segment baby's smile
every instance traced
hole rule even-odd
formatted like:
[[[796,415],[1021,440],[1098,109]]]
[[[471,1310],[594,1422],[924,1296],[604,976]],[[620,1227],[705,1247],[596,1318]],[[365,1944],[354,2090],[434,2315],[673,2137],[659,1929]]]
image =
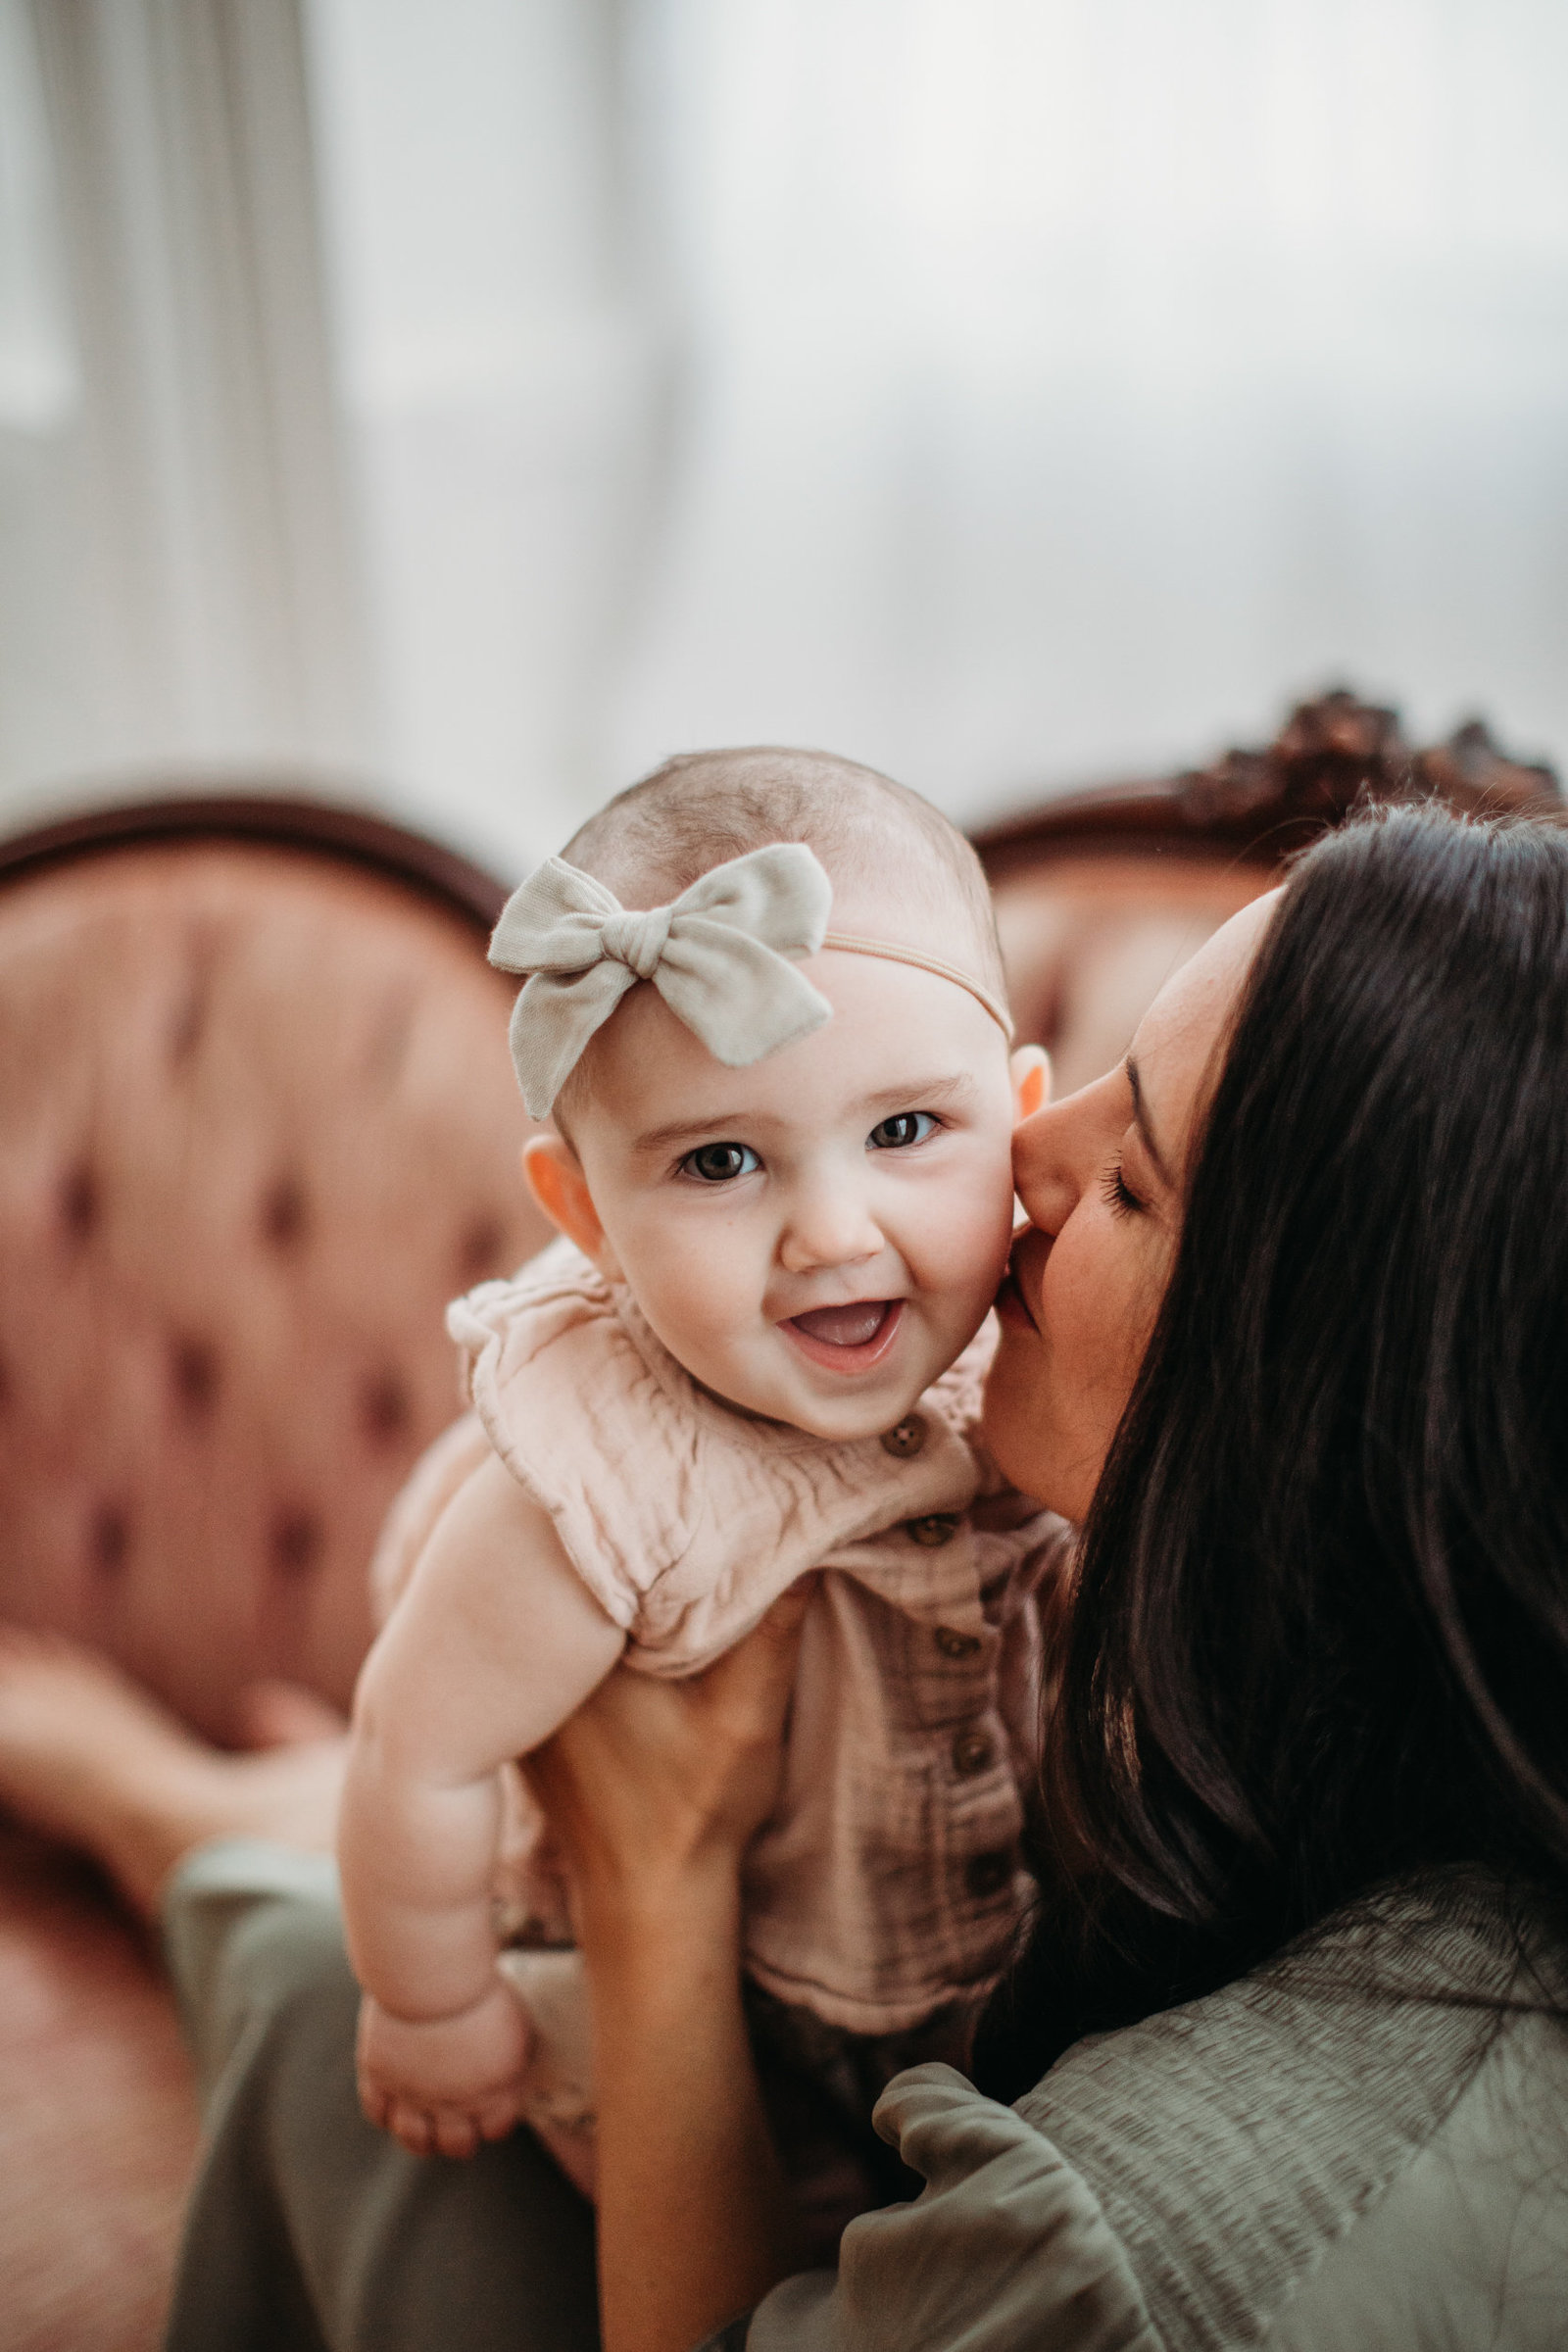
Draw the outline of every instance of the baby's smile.
[[[887,1356],[897,1337],[904,1304],[903,1299],[875,1298],[812,1309],[783,1321],[778,1327],[814,1362],[846,1375],[874,1369]]]

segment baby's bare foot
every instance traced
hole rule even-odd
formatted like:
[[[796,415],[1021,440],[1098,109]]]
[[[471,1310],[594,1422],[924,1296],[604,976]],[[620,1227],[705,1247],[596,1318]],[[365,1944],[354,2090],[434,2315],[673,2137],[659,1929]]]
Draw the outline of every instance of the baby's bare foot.
[[[108,1869],[135,1908],[152,1916],[169,1872],[196,1845],[230,1835],[266,1837],[314,1851],[331,1848],[342,1778],[344,1745],[341,1735],[271,1747],[258,1753],[229,1754],[206,1744],[100,1654],[52,1635],[0,1625],[0,1803],[27,1824],[88,1851]]]

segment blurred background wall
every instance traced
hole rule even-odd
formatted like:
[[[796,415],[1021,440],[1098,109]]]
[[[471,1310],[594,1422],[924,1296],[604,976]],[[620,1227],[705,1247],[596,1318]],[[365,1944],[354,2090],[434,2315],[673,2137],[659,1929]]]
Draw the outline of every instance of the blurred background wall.
[[[821,742],[893,770],[968,821],[1092,777],[1155,770],[1269,730],[1288,697],[1342,678],[1401,703],[1417,734],[1483,709],[1517,750],[1568,756],[1568,11],[1559,0],[0,0],[0,823],[141,788],[230,777],[371,798],[509,869],[556,845],[582,810],[675,747],[731,739]]]

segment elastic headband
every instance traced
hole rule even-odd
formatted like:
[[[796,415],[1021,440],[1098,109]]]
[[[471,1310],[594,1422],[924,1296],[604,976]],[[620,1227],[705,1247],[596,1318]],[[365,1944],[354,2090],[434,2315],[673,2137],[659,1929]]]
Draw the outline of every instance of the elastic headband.
[[[824,934],[822,945],[825,949],[863,955],[903,963],[931,973],[962,988],[976,1000],[999,1025],[1010,1044],[1014,1033],[1012,1020],[1004,1005],[967,973],[950,963],[896,943],[876,941],[853,935],[829,932]]]
[[[558,858],[549,858],[509,900],[492,936],[488,959],[499,968],[527,975],[513,1012],[509,1042],[529,1114],[545,1118],[590,1040],[637,980],[650,980],[675,1014],[723,1065],[744,1068],[812,1032],[831,1018],[832,1006],[796,966],[825,948],[901,962],[956,984],[978,1001],[1011,1040],[1011,1022],[1000,1002],[958,967],[898,944],[826,931],[833,895],[828,877],[806,844],[771,844],[712,868],[667,906],[628,911],[602,883]]]

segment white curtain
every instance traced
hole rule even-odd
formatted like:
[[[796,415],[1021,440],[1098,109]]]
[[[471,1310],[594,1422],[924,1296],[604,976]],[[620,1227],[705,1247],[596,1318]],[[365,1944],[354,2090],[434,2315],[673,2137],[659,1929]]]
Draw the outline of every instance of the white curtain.
[[[350,424],[390,778],[417,814],[509,864],[558,843],[610,778],[607,720],[649,586],[646,568],[664,472],[669,343],[655,242],[645,219],[630,60],[635,24],[615,0],[308,0],[343,400]]]
[[[14,817],[87,798],[222,776],[364,771],[370,740],[353,544],[321,281],[308,102],[297,0],[0,0],[0,463],[11,490],[0,523],[0,788]]]
[[[0,786],[14,803],[39,775],[80,760],[84,741],[77,717],[79,671],[72,651],[72,632],[83,625],[79,596],[74,593],[72,435],[81,394],[61,254],[57,201],[39,66],[24,0],[0,0]]]
[[[607,768],[619,773],[669,742],[761,735],[824,740],[885,765],[965,814],[1002,806],[1047,781],[1156,768],[1230,739],[1266,736],[1286,697],[1342,675],[1401,700],[1423,728],[1482,706],[1523,746],[1568,751],[1568,13],[1559,0],[670,0],[662,15],[665,157],[691,322],[694,423],[635,662],[619,690]]]
[[[1164,766],[1267,732],[1289,697],[1341,677],[1400,702],[1423,732],[1482,708],[1516,748],[1568,758],[1568,13],[1558,0],[0,0],[0,787],[14,807],[90,765],[104,776],[165,755],[290,758],[304,774],[373,777],[392,802],[507,864],[550,847],[599,796],[681,744],[763,738],[826,743],[888,767],[970,818],[1072,780]],[[303,7],[337,412],[269,444],[296,525],[270,559],[230,497],[229,636],[275,653],[184,663],[207,697],[136,712],[72,640],[79,549],[99,542],[116,476],[84,465],[69,418],[91,412],[98,376],[58,223],[61,158],[39,132],[22,29],[42,15],[157,20],[164,77],[197,19],[232,28]],[[258,332],[260,353],[310,346],[308,271],[298,255]],[[275,615],[329,580],[310,689]],[[310,142],[252,145],[253,189],[309,179]],[[218,446],[210,483],[256,465],[244,433]],[[122,181],[146,254],[161,235],[133,174]],[[306,527],[335,482],[347,499],[315,554]],[[165,662],[202,620],[186,596]],[[156,408],[156,304],[142,372]],[[252,207],[257,253],[283,233]],[[358,628],[370,683],[353,685]]]
[[[891,768],[967,818],[1075,779],[1160,767],[1269,730],[1287,699],[1340,677],[1399,700],[1422,730],[1482,709],[1524,750],[1568,751],[1568,13],[1558,0],[311,0],[323,51],[323,116],[368,510],[377,520],[382,645],[396,648],[399,767],[435,808],[452,798],[514,854],[551,845],[599,795],[681,744],[765,739],[826,743]]]

